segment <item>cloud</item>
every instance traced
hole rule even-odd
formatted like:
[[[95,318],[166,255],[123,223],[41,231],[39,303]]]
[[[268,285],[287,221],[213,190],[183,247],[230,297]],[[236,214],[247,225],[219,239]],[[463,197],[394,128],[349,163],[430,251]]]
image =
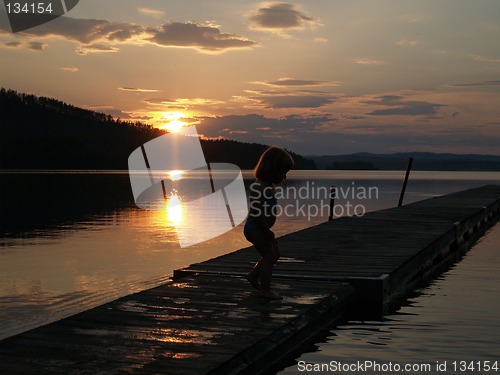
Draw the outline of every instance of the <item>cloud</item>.
[[[403,39],[396,42],[396,44],[400,46],[407,47],[415,47],[419,45],[420,43],[420,41],[416,40],[411,40]]]
[[[148,121],[154,118],[151,116],[143,115],[139,115],[131,114],[131,118],[133,118],[135,120],[144,121]]]
[[[473,55],[469,56],[475,61],[493,63],[500,63],[500,58],[492,58],[486,57],[479,55]]]
[[[233,97],[233,100],[243,102],[250,102],[249,106],[274,109],[293,108],[318,108],[334,102],[336,98],[332,93],[326,91],[314,90],[311,89],[307,90],[302,87],[334,85],[323,81],[303,80],[287,79],[268,82],[253,82],[255,83],[275,87],[278,89],[260,90],[246,90],[247,95],[243,96]]]
[[[318,108],[322,106],[333,102],[335,100],[328,95],[320,96],[322,95],[276,95],[272,96],[252,97],[266,108]]]
[[[57,37],[78,42],[82,44],[89,44],[106,41],[123,42],[127,41],[133,37],[144,33],[144,27],[128,23],[121,23],[117,22],[111,23],[105,20],[87,19],[76,19],[62,16],[52,21],[24,31],[18,34],[39,37]]]
[[[493,80],[491,81],[487,81],[471,83],[457,84],[450,85],[450,86],[455,87],[467,87],[484,86],[488,87],[493,86],[500,86],[500,80]]]
[[[62,67],[58,68],[64,71],[71,72],[78,72],[79,70],[79,68],[75,67]]]
[[[246,142],[252,142],[276,145],[287,148],[304,155],[322,155],[361,152],[387,153],[414,150],[442,152],[476,152],[497,154],[499,139],[498,135],[460,127],[448,126],[441,128],[433,128],[432,132],[398,120],[391,122],[374,123],[374,118],[367,117],[365,122],[342,126],[343,120],[334,118],[330,116],[308,116],[294,115],[276,118],[268,117],[258,114],[211,117],[200,117],[197,127],[199,133],[213,139],[222,138]],[[386,98],[387,102],[396,101],[402,101],[401,97],[393,96]]]
[[[176,101],[172,99],[162,98],[147,98],[142,100],[144,102],[151,105],[156,105],[175,104],[176,102]]]
[[[142,7],[137,9],[139,13],[144,15],[149,16],[154,18],[159,19],[163,18],[165,16],[165,12],[160,10],[151,9],[151,8]]]
[[[384,65],[384,63],[383,61],[366,58],[359,58],[355,60],[355,63],[361,65]]]
[[[205,24],[198,24],[190,22],[185,23],[175,22],[169,22],[157,29],[153,30],[153,36],[147,40],[160,46],[169,47],[186,47],[193,48],[204,51],[222,51],[237,48],[247,48],[256,46],[256,42],[250,40],[246,38],[234,34],[222,33],[217,26],[209,23]]]
[[[257,114],[199,118],[200,122],[197,126],[198,132],[209,138],[218,139],[230,139],[245,142],[253,142],[267,144],[272,144],[287,148],[305,155],[322,155],[361,152],[374,152],[379,153],[404,151],[409,149],[416,150],[445,150],[449,151],[461,149],[465,144],[471,150],[486,147],[493,149],[498,143],[498,137],[486,136],[478,133],[474,134],[465,129],[457,128],[442,129],[442,131],[422,132],[419,128],[413,127],[409,131],[408,127],[401,123],[374,124],[370,123],[350,125],[344,129],[339,127],[336,119],[328,116],[305,116],[295,115],[277,118],[271,118]]]
[[[313,39],[314,43],[327,43],[330,41],[326,38],[322,37],[317,37]]]
[[[395,129],[401,130],[405,130],[406,126],[405,125],[397,124],[362,124],[358,125],[351,125],[349,126],[349,130],[369,130],[374,132],[379,133],[383,131],[387,132],[397,130]]]
[[[270,86],[280,87],[287,86],[337,86],[337,84],[333,82],[322,81],[314,80],[304,80],[289,78],[281,78],[276,81],[254,82],[253,83],[265,85]]]
[[[150,93],[154,92],[158,92],[161,90],[155,89],[145,89],[141,88],[125,87],[119,87],[118,90],[131,92]]]
[[[26,49],[34,51],[43,51],[47,46],[48,45],[40,42],[15,41],[11,41],[13,42],[5,42],[3,46],[0,46],[0,47],[5,48],[15,48]]]
[[[3,48],[20,48],[22,45],[22,43],[18,41],[14,41],[12,42],[5,42],[4,45],[5,47]]]
[[[319,22],[308,16],[300,10],[298,6],[290,3],[269,3],[271,4],[264,5],[249,16],[249,20],[252,21],[252,28],[255,29],[267,31],[281,31],[293,29],[303,29],[307,24],[312,25],[319,24]]]
[[[120,109],[117,109],[112,106],[94,105],[96,106],[89,106],[88,109],[101,113],[103,113],[107,115],[111,115],[113,118],[118,119],[130,121],[148,121],[153,117],[131,112],[126,112]]]
[[[118,48],[111,45],[97,43],[95,44],[87,45],[83,45],[76,50],[76,53],[82,55],[86,55],[90,53],[104,52],[113,53],[117,52],[120,50]]]
[[[431,116],[437,114],[436,109],[446,105],[417,101],[404,101],[402,96],[386,95],[385,96],[377,97],[377,100],[365,101],[364,104],[372,104],[382,106],[394,107],[392,108],[375,110],[367,114],[369,115],[380,116],[390,115],[413,116]]]
[[[117,52],[119,44],[140,45],[151,44],[163,47],[177,47],[190,48],[204,52],[222,52],[233,49],[256,47],[257,43],[239,35],[221,32],[218,26],[211,23],[200,24],[191,22],[168,22],[158,27],[144,26],[128,23],[91,19],[76,19],[63,16],[34,28],[26,30],[18,34],[32,37],[49,38],[58,38],[80,43],[80,47],[76,50],[80,54],[86,54],[96,52]]]
[[[168,112],[177,113],[187,113],[185,112],[202,114],[211,113],[220,113],[221,110],[227,109],[228,103],[225,101],[217,99],[201,98],[192,97],[190,98],[155,97],[151,96],[141,100],[142,103],[146,103],[146,107],[143,111],[150,113],[155,113],[159,114]],[[234,102],[230,104],[234,106]]]
[[[335,101],[336,97],[331,93],[326,90],[317,90],[312,88],[326,86],[337,86],[336,83],[325,81],[288,78],[281,78],[275,81],[253,82],[252,83],[271,87],[271,89],[261,90],[246,90],[247,96],[241,96],[233,97],[233,100],[243,102],[251,102],[250,106],[273,109],[296,108],[318,108],[331,103]]]
[[[28,42],[27,45],[28,49],[37,51],[41,51],[44,50],[47,45],[48,44],[46,44],[39,42]]]
[[[417,23],[422,22],[423,18],[421,15],[413,14],[407,14],[399,17],[399,21],[404,23],[408,23],[412,24],[413,23]]]
[[[351,120],[362,120],[366,118],[365,116],[359,115],[355,115],[343,114],[340,116],[344,119]]]
[[[327,116],[305,116],[293,115],[277,118],[271,118],[256,114],[251,114],[247,115],[235,115],[211,117],[202,117],[198,118],[200,124],[198,127],[199,132],[210,138],[225,138],[248,142],[256,142],[265,143],[265,139],[272,138],[276,140],[283,139],[293,139],[297,140],[301,138],[303,134],[311,133],[315,133],[329,127],[333,124],[334,119]]]
[[[129,114],[118,109],[105,109],[103,112],[106,114],[111,115],[112,117],[116,119],[120,118],[122,120],[127,119],[132,119],[132,118]]]

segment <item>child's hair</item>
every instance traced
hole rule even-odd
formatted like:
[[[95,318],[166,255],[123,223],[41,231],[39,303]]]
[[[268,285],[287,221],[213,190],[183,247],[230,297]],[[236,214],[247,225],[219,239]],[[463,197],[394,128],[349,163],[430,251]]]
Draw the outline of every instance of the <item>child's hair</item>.
[[[281,170],[286,172],[293,168],[294,164],[294,160],[288,152],[280,148],[273,146],[271,146],[262,154],[254,170],[255,177],[261,180],[265,181],[269,181]]]

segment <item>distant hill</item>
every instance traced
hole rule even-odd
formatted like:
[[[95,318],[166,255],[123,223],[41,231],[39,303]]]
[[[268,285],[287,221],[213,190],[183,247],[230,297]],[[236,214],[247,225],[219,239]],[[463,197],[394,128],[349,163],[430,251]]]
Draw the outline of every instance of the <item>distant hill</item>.
[[[349,165],[356,169],[402,170],[406,169],[409,157],[413,158],[412,170],[443,171],[500,171],[500,156],[490,155],[468,154],[431,153],[427,152],[410,152],[406,153],[384,154],[359,153],[344,155],[307,156],[316,163],[318,169],[346,169],[341,166]]]
[[[375,167],[372,163],[363,161],[355,160],[356,161],[348,160],[346,161],[335,161],[327,165],[326,165],[325,169],[332,170],[376,170],[379,169]]]
[[[76,107],[54,99],[20,93],[2,88],[0,92],[0,169],[98,169],[127,170],[129,154],[142,144],[167,132],[139,122],[130,122],[118,120],[108,115]],[[202,147],[208,162],[226,162],[236,164],[242,169],[252,169],[267,146],[254,143],[250,144],[227,140],[202,140]],[[299,155],[291,153],[296,163],[296,169],[316,169],[314,162]]]

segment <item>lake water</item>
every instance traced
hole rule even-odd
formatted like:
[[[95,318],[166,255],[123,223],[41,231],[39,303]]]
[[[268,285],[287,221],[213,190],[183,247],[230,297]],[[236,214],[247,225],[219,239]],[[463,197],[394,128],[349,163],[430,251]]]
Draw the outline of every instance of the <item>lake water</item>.
[[[137,208],[134,203],[127,172],[106,171],[26,172],[0,172],[0,339],[90,308],[124,295],[158,285],[170,277],[174,269],[233,251],[248,245],[242,234],[242,225],[218,237],[186,248],[179,247],[172,219],[167,211],[148,211]],[[280,200],[280,207],[290,207],[278,219],[275,230],[278,236],[326,221],[328,214],[328,197],[326,193],[331,185],[337,186],[336,215],[373,211],[397,205],[404,172],[390,171],[291,171],[288,178],[287,192],[296,192],[295,196],[289,194]],[[452,192],[490,184],[500,184],[500,174],[485,172],[423,172],[415,171],[411,173],[404,204]],[[360,332],[371,332],[370,326],[364,327],[360,324]],[[246,171],[243,176],[249,184],[251,173]],[[189,220],[189,213],[183,212],[181,220]],[[489,291],[482,290],[486,298],[493,298]],[[477,272],[481,273],[481,264],[477,264]]]
[[[462,260],[427,286],[419,290],[400,307],[398,311],[384,317],[383,321],[350,321],[331,329],[325,342],[317,344],[313,352],[305,353],[296,359],[296,363],[279,372],[280,375],[314,373],[300,370],[314,369],[314,366],[324,366],[324,373],[353,373],[386,374],[390,373],[437,374],[494,374],[500,372],[500,224],[496,224],[487,234],[478,241]],[[358,368],[358,363],[369,365]]]

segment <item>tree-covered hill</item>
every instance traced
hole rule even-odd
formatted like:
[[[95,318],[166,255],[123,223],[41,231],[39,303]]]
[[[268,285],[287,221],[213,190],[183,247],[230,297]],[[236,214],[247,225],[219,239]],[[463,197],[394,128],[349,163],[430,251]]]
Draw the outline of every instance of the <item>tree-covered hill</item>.
[[[229,162],[238,165],[242,169],[253,169],[255,166],[261,155],[269,146],[253,143],[244,143],[236,141],[226,140],[202,140],[201,144],[208,162]],[[295,162],[295,169],[305,169],[307,170],[316,169],[316,164],[311,160],[287,150],[291,155]]]
[[[0,169],[127,169],[128,157],[132,151],[144,143],[166,133],[149,125],[138,122],[130,122],[118,120],[108,115],[76,107],[55,99],[20,93],[2,88],[0,92]],[[250,144],[227,140],[202,140],[202,145],[208,162],[226,162],[236,164],[243,169],[250,169],[254,167],[260,155],[268,146],[257,144]],[[315,162],[293,153],[297,169],[315,169]]]

